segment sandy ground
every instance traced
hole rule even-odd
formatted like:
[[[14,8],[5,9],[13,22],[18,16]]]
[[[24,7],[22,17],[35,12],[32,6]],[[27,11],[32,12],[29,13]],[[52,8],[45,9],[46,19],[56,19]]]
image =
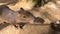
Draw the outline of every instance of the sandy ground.
[[[53,31],[50,27],[50,25],[25,25],[23,28],[23,29],[18,28],[17,30],[13,25],[8,25],[8,26],[3,28],[2,30],[1,28],[6,25],[1,25],[3,26],[0,25],[1,26],[0,30],[0,34],[60,34],[60,32]],[[38,16],[43,18],[45,20],[45,24],[50,24],[50,21],[53,21],[60,20],[60,8],[57,8],[60,6],[53,3],[49,2],[51,3],[49,3],[44,6],[40,8],[39,9],[36,13],[34,9],[32,12],[37,18]],[[31,10],[31,8],[32,8],[34,4],[30,1],[28,3],[23,0],[21,3],[19,2],[15,4],[17,5],[13,6],[10,5],[9,7],[13,10],[19,10],[20,8],[21,7],[22,7],[26,10]],[[44,13],[47,12],[50,14],[48,17],[44,16]],[[22,2],[23,2],[23,3],[22,4]],[[23,6],[20,6],[21,5]],[[50,17],[50,15],[51,15],[51,16]],[[0,18],[0,20],[1,20],[1,19]]]
[[[16,29],[14,26],[10,25],[0,31],[0,34],[48,34],[49,30],[49,27],[48,26],[40,25],[25,25],[23,29],[19,29],[21,28]]]

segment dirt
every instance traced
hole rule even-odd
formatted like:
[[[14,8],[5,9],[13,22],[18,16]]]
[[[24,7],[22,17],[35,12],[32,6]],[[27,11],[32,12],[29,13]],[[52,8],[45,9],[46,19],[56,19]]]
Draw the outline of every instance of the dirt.
[[[33,1],[26,2],[26,0],[22,0],[21,2],[17,2],[16,4],[12,6],[13,5],[8,5],[10,9],[14,10],[15,11],[21,10],[20,9],[21,7],[25,9],[23,10],[28,10],[32,13],[34,13],[32,14],[36,17],[40,17],[44,19],[45,21],[45,23],[43,24],[50,24],[52,22],[50,21],[55,21],[60,20],[60,10],[59,6],[60,8],[59,4],[56,4],[52,2],[50,2],[43,6],[38,8],[39,9],[34,10],[36,9],[32,9],[34,5],[35,4],[31,2]],[[10,25],[6,26],[5,25],[7,24],[4,25],[0,25],[1,26],[0,29],[0,34],[60,34],[60,32],[54,31],[51,29],[50,25],[30,25],[29,24],[24,26],[23,29],[17,28],[19,29],[16,28],[12,25]],[[5,20],[0,19],[0,23],[1,22]],[[4,26],[5,26],[4,28],[3,26]],[[31,21],[30,20],[30,22],[31,22]]]

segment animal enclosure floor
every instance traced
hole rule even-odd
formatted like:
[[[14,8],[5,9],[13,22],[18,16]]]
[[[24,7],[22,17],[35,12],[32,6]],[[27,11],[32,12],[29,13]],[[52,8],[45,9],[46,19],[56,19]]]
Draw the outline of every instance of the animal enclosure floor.
[[[48,24],[48,26],[46,25],[25,25],[23,28],[23,29],[18,28],[17,30],[14,26],[10,25],[5,28],[1,30],[0,29],[0,34],[48,34],[48,33],[50,29]]]

